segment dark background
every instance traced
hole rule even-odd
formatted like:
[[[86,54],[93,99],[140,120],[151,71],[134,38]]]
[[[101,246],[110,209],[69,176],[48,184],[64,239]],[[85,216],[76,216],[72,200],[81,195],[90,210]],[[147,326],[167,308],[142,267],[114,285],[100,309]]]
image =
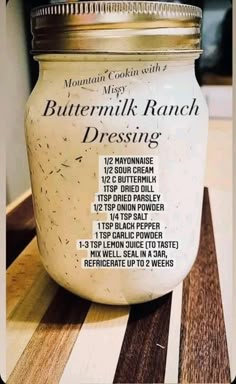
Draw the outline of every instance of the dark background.
[[[166,2],[175,3],[181,3],[193,5],[200,7],[203,11],[202,30],[202,47],[204,51],[199,60],[196,61],[196,75],[200,85],[232,85],[232,1],[228,0],[202,0],[170,1],[166,0]],[[26,1],[20,0],[23,1],[24,11],[24,20],[26,32],[28,53],[30,52],[31,46],[30,19],[30,10],[34,7],[57,2],[54,0],[32,0]],[[31,72],[31,86],[33,87],[37,79],[38,73],[38,67],[29,53],[30,70]]]

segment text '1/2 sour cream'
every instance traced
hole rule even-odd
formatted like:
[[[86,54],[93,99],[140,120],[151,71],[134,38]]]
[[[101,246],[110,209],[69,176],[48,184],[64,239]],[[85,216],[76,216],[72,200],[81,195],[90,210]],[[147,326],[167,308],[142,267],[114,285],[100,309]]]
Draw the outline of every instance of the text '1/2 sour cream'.
[[[33,37],[32,46],[35,59],[39,62],[40,72],[38,81],[27,103],[25,120],[27,145],[39,249],[44,266],[55,281],[75,294],[97,302],[112,304],[126,304],[144,302],[154,299],[172,290],[190,271],[198,252],[202,202],[208,119],[207,107],[195,77],[194,62],[200,55],[200,32],[201,10],[192,6],[151,1],[85,1],[48,5],[34,9],[31,16]]]

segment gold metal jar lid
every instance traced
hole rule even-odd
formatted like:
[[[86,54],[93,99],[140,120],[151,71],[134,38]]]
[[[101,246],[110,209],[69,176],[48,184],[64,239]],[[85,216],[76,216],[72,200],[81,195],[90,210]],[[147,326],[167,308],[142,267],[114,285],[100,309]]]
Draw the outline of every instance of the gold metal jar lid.
[[[74,53],[78,52],[91,53],[149,53],[177,51],[200,51],[200,27],[202,15],[201,9],[197,7],[183,4],[154,1],[116,1],[105,0],[103,1],[77,1],[53,4],[39,7],[32,10],[31,15],[31,28],[33,36],[32,45],[33,53]]]

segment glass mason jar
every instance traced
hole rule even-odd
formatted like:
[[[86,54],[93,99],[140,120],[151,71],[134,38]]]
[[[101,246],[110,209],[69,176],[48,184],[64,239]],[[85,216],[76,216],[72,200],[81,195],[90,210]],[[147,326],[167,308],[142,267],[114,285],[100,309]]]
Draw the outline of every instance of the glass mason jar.
[[[126,304],[144,302],[154,299],[172,290],[185,278],[194,263],[198,250],[203,192],[208,120],[207,106],[195,77],[194,62],[200,55],[200,31],[201,9],[191,6],[150,1],[101,1],[89,2],[47,5],[32,11],[33,54],[40,67],[39,79],[27,103],[25,121],[26,135],[38,244],[43,264],[54,280],[71,292],[93,301],[110,304]]]

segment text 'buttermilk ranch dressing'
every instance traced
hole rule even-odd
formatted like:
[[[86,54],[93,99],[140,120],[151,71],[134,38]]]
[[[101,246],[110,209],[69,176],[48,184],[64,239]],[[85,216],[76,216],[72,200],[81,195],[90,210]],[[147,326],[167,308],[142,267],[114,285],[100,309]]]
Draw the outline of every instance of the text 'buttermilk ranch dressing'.
[[[26,111],[26,136],[39,249],[44,266],[50,275],[61,285],[76,294],[94,301],[111,304],[125,304],[149,301],[163,295],[174,288],[190,271],[198,252],[207,136],[208,115],[206,104],[194,74],[194,60],[199,58],[201,9],[192,6],[148,1],[85,1],[72,3],[48,5],[34,9],[32,13],[33,52],[40,68],[39,79],[28,101]]]

